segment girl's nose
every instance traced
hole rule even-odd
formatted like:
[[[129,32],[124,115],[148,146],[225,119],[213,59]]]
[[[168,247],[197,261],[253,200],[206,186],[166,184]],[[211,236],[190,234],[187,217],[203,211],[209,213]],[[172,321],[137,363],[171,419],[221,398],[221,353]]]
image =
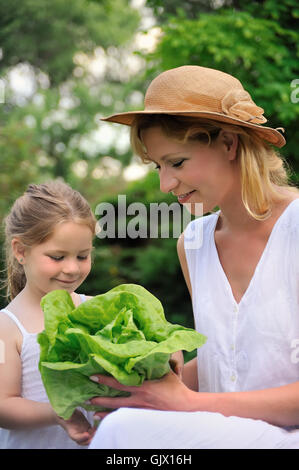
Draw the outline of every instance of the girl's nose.
[[[178,181],[176,177],[170,174],[166,171],[161,170],[159,175],[160,179],[160,190],[165,193],[168,193],[172,191],[177,187],[178,183]]]
[[[67,259],[69,260],[65,260],[63,267],[63,269],[62,269],[65,274],[77,274],[80,270],[79,264],[77,260],[71,259]]]

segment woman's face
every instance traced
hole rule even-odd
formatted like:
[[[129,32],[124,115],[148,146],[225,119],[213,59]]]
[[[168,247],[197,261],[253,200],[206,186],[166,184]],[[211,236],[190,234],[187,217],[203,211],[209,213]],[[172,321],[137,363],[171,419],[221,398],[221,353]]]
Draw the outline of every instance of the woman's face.
[[[198,141],[190,141],[186,143],[180,143],[164,134],[158,126],[142,131],[142,139],[147,151],[148,158],[156,163],[160,179],[160,188],[162,192],[175,194],[181,204],[188,203],[192,213],[199,214],[194,203],[202,203],[204,213],[210,212],[217,206],[221,206],[231,199],[239,184],[238,167],[236,160],[237,136],[233,134],[221,131],[214,143],[209,146]]]

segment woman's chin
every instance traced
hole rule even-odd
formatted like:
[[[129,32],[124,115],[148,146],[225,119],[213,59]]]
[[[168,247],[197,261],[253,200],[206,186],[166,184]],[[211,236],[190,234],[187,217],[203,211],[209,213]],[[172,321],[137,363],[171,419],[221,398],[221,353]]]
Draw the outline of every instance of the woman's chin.
[[[185,209],[192,215],[199,217],[203,215],[205,212],[204,213],[205,208],[203,203],[201,202],[193,202],[189,201],[186,203],[182,204]]]
[[[212,205],[201,202],[192,202],[194,201],[183,204],[183,205],[188,212],[192,215],[199,217],[210,213],[216,210],[217,210],[217,206]]]

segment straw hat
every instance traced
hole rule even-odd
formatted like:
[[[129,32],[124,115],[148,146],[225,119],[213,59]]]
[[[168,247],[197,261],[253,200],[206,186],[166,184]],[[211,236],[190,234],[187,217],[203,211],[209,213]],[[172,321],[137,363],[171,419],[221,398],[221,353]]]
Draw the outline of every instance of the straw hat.
[[[278,147],[282,147],[286,142],[279,130],[261,125],[268,120],[263,116],[264,110],[254,103],[249,93],[245,91],[239,80],[224,72],[209,68],[187,65],[165,71],[156,77],[151,83],[146,93],[144,103],[144,110],[127,112],[113,115],[102,119],[103,120],[132,126],[135,116],[149,114],[160,114],[177,115],[209,118],[218,121],[237,125],[254,129],[260,137]]]

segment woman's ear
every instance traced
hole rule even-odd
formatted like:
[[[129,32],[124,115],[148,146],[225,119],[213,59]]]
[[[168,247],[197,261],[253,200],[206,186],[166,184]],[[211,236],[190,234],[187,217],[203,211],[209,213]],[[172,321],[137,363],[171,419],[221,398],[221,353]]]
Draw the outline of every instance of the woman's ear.
[[[238,136],[237,134],[225,131],[222,130],[220,133],[219,138],[221,142],[224,146],[225,150],[228,154],[229,160],[233,160],[236,158],[236,154],[238,145]]]
[[[11,245],[13,253],[15,257],[20,264],[24,264],[25,260],[25,256],[26,248],[19,238],[18,237],[14,237],[11,242]]]

